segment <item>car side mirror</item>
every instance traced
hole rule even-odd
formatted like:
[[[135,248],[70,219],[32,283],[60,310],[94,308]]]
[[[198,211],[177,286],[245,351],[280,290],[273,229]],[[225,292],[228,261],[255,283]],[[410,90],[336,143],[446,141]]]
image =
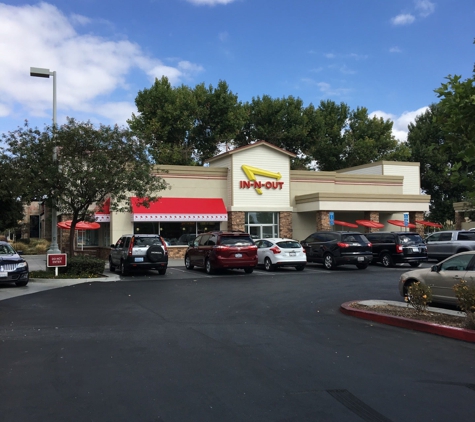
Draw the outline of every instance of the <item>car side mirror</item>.
[[[113,244],[110,245],[111,248],[115,248],[115,245]]]
[[[431,272],[439,272],[439,268],[438,265],[433,265],[431,268]]]

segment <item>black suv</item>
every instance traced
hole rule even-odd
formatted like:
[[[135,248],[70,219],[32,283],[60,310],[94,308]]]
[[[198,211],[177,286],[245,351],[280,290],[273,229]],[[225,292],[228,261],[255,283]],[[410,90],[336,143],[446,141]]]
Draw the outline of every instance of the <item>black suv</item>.
[[[300,242],[305,249],[308,262],[322,263],[328,269],[334,269],[339,265],[352,264],[356,265],[358,269],[366,269],[368,265],[372,261],[373,257],[371,244],[364,234],[358,232],[338,231],[320,231],[312,234],[304,240]]]
[[[168,251],[166,243],[163,238],[155,234],[130,234],[121,236],[116,244],[111,245],[111,250],[109,258],[110,271],[114,272],[117,267],[123,276],[132,270],[143,270],[156,269],[160,275],[165,275],[168,264]]]
[[[212,274],[217,269],[243,269],[247,273],[252,273],[258,262],[257,253],[257,247],[248,233],[237,231],[219,231],[201,234],[192,241],[185,254],[185,267],[190,270],[196,266],[205,268],[208,274]]]
[[[367,233],[366,236],[372,244],[373,254],[373,262],[381,262],[384,267],[392,267],[398,263],[407,263],[413,267],[418,267],[422,261],[428,261],[427,248],[421,236],[415,232],[377,232],[373,233]]]

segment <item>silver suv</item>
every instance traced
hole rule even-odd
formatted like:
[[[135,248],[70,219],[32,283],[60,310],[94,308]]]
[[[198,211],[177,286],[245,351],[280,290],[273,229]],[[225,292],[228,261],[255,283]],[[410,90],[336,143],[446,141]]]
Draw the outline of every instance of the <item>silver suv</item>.
[[[473,250],[475,250],[475,232],[463,230],[453,230],[449,231],[442,231],[436,232],[426,237],[425,241],[427,245],[428,255],[428,259],[436,259],[440,261],[449,257],[457,253]]]
[[[133,270],[143,270],[156,269],[160,275],[165,275],[168,264],[168,251],[166,243],[163,238],[155,234],[128,234],[122,236],[115,244],[111,245],[111,251],[109,257],[109,265],[112,272],[119,268],[121,274],[124,275]]]

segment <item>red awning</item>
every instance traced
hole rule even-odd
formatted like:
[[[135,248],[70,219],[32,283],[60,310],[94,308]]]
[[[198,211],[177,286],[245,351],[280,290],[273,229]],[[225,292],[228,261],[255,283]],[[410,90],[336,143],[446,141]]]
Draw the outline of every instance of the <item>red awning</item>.
[[[397,226],[402,227],[406,227],[405,222],[401,220],[387,220],[388,223]],[[408,223],[407,227],[412,229],[416,228],[416,225],[412,223]]]
[[[365,227],[376,228],[384,228],[384,224],[377,222],[372,221],[370,220],[356,220],[356,222],[357,224]]]
[[[99,222],[110,222],[110,198],[107,198],[101,208],[96,211],[94,215],[96,221]]]
[[[440,224],[428,221],[418,220],[416,220],[416,223],[426,226],[431,227],[441,228],[444,226]]]
[[[347,222],[338,220],[334,220],[334,225],[336,225],[348,227],[352,228],[356,228],[359,226],[356,224]]]
[[[221,198],[179,198],[161,197],[158,201],[151,203],[149,208],[138,205],[139,198],[133,196],[131,199],[133,222],[156,221],[164,222],[203,221],[227,221],[228,216],[226,208]]]
[[[76,224],[75,229],[78,230],[95,230],[100,228],[100,224],[95,222],[87,222],[81,221]],[[68,220],[66,221],[60,222],[57,224],[58,228],[64,229],[68,229],[68,231],[71,227],[72,220]]]

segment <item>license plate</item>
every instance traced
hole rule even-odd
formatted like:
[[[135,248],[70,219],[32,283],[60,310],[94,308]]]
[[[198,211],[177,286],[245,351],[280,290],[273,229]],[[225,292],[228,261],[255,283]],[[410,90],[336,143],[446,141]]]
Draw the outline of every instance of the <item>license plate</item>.
[[[412,248],[412,251],[415,252],[419,252],[419,248]]]
[[[135,262],[143,262],[144,260],[144,258],[142,257],[138,258],[135,258]]]
[[[236,253],[235,256],[237,258],[241,258],[242,256],[242,254],[240,253]]]
[[[3,271],[1,272],[0,273],[0,277],[8,277],[8,272]]]
[[[359,262],[364,261],[364,257],[358,257],[358,260]]]
[[[296,256],[296,253],[295,252],[291,252],[290,251],[289,256]]]

